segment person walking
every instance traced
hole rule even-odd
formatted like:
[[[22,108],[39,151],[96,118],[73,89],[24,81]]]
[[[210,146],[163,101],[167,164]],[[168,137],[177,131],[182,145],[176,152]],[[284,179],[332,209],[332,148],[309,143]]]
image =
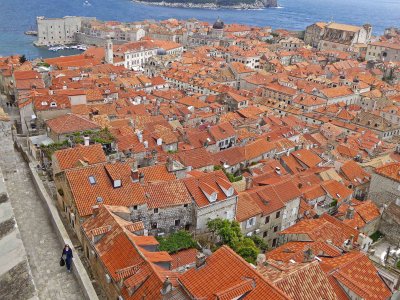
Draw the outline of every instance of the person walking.
[[[68,272],[71,272],[71,265],[73,256],[72,249],[70,248],[68,244],[66,244],[63,250],[62,254],[62,258],[64,259],[66,267]]]

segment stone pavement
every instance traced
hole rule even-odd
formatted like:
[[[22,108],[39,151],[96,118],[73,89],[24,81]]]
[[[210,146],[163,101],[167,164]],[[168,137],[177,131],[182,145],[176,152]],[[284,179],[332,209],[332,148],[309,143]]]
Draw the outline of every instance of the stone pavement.
[[[36,191],[30,177],[29,170],[19,153],[14,150],[9,130],[2,130],[1,126],[5,123],[0,123],[0,167],[3,173],[5,183],[18,227],[23,244],[25,248],[34,284],[39,299],[66,299],[70,300],[77,299],[85,299],[79,285],[72,273],[67,273],[65,267],[59,267],[59,259],[61,255],[62,249],[45,208]],[[28,299],[34,296],[15,297],[15,295],[0,295],[0,299]],[[16,285],[16,289],[24,285],[23,281],[19,280]],[[17,269],[13,272],[21,275],[21,270]],[[22,271],[24,277],[28,277],[27,271]]]

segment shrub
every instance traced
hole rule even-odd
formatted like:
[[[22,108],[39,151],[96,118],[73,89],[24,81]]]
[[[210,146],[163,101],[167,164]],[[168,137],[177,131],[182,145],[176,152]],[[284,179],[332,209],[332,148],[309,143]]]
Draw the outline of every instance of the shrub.
[[[162,251],[166,251],[169,253],[175,253],[181,250],[192,248],[193,248],[197,246],[196,242],[192,237],[189,232],[182,230],[172,234],[167,237],[157,237],[157,239],[159,243],[159,250]]]

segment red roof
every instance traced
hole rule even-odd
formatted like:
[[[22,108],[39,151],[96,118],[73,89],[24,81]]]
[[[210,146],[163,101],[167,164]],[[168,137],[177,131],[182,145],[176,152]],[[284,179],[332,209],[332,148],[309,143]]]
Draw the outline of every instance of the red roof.
[[[47,125],[51,130],[57,134],[63,134],[88,130],[93,130],[100,129],[99,125],[78,115],[73,114],[69,114],[63,115],[47,121]]]
[[[179,277],[179,281],[192,298],[199,299],[234,299],[246,294],[246,300],[258,299],[290,299],[284,293],[263,277],[238,255],[227,246],[223,246],[206,259],[204,267],[192,269],[183,274]]]

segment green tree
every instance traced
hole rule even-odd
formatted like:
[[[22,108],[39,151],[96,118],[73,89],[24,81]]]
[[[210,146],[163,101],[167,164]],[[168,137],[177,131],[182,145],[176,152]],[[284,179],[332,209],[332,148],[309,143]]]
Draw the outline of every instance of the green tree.
[[[244,237],[240,229],[240,224],[236,221],[231,221],[223,219],[217,218],[218,219],[210,220],[207,224],[207,226],[210,231],[220,239],[219,244],[227,245],[246,260],[251,263],[255,263],[257,256],[262,250],[262,248],[267,248],[266,243],[259,237],[251,237],[253,238]]]
[[[197,245],[195,240],[194,240],[189,232],[182,230],[172,234],[167,237],[157,237],[157,239],[159,243],[159,250],[162,251],[166,251],[169,253],[175,253],[181,250],[192,248],[196,247]]]
[[[257,256],[260,252],[260,249],[259,249],[251,238],[245,237],[247,238],[243,238],[240,242],[238,242],[235,248],[236,253],[238,254],[248,262],[253,264],[256,262]]]
[[[19,57],[19,61],[21,65],[22,64],[27,61],[26,57],[27,56],[23,55]]]
[[[233,249],[238,242],[242,239],[242,234],[240,230],[240,226],[238,222],[234,221],[225,220],[218,218],[208,222],[207,225],[210,231],[220,237],[221,243],[227,245]]]
[[[268,248],[268,246],[266,242],[262,238],[257,235],[253,235],[249,238],[253,241],[257,248],[258,248],[263,252],[265,252]]]

